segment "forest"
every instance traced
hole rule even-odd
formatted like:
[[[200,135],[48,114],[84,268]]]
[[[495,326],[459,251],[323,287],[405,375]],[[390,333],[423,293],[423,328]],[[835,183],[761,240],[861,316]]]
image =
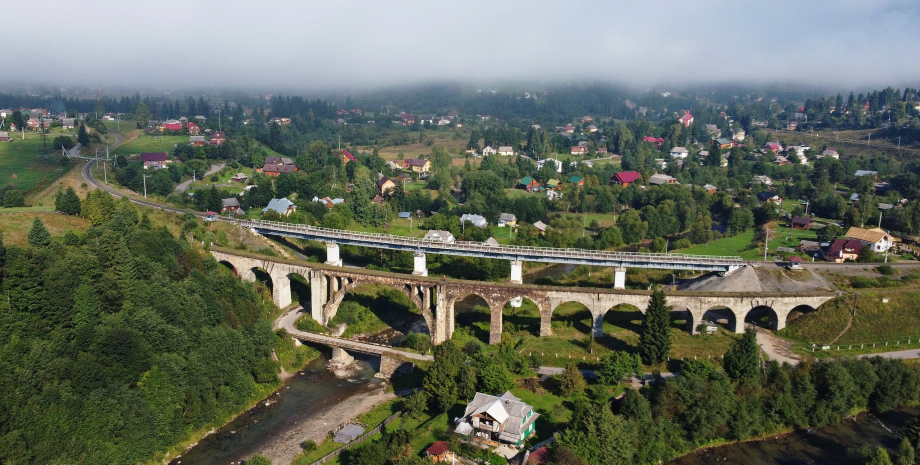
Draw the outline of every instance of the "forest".
[[[81,213],[94,224],[89,229],[52,236],[37,217],[28,235],[30,247],[0,246],[0,278],[4,297],[0,303],[0,390],[0,462],[8,464],[55,463],[91,463],[132,464],[146,461],[188,437],[191,432],[223,420],[278,384],[277,363],[269,357],[277,338],[253,289],[239,281],[184,237],[177,237],[164,227],[154,227],[146,214],[140,214],[130,202],[114,200],[98,191],[84,201]]]

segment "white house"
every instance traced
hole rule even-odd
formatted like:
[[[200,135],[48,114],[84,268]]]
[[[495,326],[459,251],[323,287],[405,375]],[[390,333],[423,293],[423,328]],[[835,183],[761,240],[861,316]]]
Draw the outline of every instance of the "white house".
[[[425,240],[441,242],[448,243],[454,243],[455,239],[451,232],[440,230],[429,230],[424,237]]]
[[[674,147],[669,152],[670,156],[681,159],[686,159],[689,154],[689,150],[684,147]]]
[[[472,400],[467,406],[463,417],[457,419],[455,432],[465,436],[471,436],[477,439],[521,445],[535,430],[535,422],[539,416],[532,407],[524,403],[508,391],[500,396],[494,396],[477,392]]]
[[[479,227],[483,227],[487,226],[487,222],[483,216],[475,214],[463,214],[460,219],[461,225],[466,222],[471,222],[475,226]]]
[[[495,149],[490,146],[486,146],[486,147],[482,149],[482,154],[483,156],[492,155],[496,154],[497,152]]]
[[[514,151],[513,147],[509,146],[500,146],[497,152],[499,155],[508,156],[514,155]]]
[[[555,164],[555,170],[557,173],[561,173],[563,168],[563,164],[561,161],[551,158],[546,158],[537,162],[537,169],[542,170],[546,163],[550,163]]]
[[[498,220],[498,227],[503,227],[508,226],[515,227],[516,225],[517,219],[515,215],[511,213],[501,213]]]
[[[894,242],[894,238],[888,233],[880,228],[866,229],[855,227],[851,227],[846,234],[847,239],[855,239],[861,241],[865,246],[870,246],[873,251],[878,253],[885,252],[893,246]]]

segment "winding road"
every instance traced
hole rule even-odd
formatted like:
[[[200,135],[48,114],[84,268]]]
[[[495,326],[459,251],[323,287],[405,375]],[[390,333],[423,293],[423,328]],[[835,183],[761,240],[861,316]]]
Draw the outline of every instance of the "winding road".
[[[225,167],[225,164],[212,164],[210,168],[201,178],[202,179],[215,173],[219,171]],[[175,192],[185,192],[188,188],[193,180],[191,179],[183,182],[177,185],[174,189]]]

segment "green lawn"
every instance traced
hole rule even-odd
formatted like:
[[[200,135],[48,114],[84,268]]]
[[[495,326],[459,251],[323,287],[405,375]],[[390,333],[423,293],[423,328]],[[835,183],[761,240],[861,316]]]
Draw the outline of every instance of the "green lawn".
[[[681,249],[679,253],[703,255],[717,255],[740,256],[747,260],[762,260],[764,250],[761,242],[752,243],[754,236],[754,231],[749,231],[738,235],[721,239],[705,244],[698,244],[686,249]],[[785,226],[777,226],[771,230],[770,235],[768,259],[776,255],[778,247],[796,248],[801,240],[818,240],[815,231],[805,230],[794,230]]]
[[[160,135],[152,136],[145,134],[141,134],[137,139],[131,142],[125,143],[112,152],[113,155],[121,155],[126,156],[149,152],[165,152],[172,153],[176,144],[187,144],[190,137],[183,135]]]
[[[0,184],[7,184],[11,183],[24,192],[28,192],[34,189],[40,189],[51,183],[58,176],[60,167],[58,163],[60,149],[56,153],[50,145],[55,135],[47,135],[47,141],[51,157],[47,158],[41,157],[42,149],[42,143],[40,135],[25,133],[25,140],[21,140],[22,134],[14,135],[12,142],[0,142]]]

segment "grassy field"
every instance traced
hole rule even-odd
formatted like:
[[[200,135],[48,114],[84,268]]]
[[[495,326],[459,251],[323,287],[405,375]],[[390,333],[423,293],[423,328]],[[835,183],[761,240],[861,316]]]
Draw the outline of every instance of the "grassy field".
[[[25,211],[18,209],[0,209],[0,230],[3,234],[3,240],[5,244],[28,246],[27,234],[36,216],[40,218],[52,235],[56,236],[68,230],[82,231],[89,227],[89,221],[82,218],[43,211],[36,211],[32,209]]]
[[[810,352],[810,344],[830,344],[844,346],[862,346],[863,352],[872,353],[872,344],[876,345],[874,352],[889,350],[899,350],[894,347],[899,341],[902,345],[909,340],[916,345],[920,336],[920,291],[907,291],[852,294],[838,298],[824,305],[816,311],[791,320],[778,334],[797,342],[796,349]],[[852,318],[852,326],[847,327]]]
[[[762,240],[754,242],[755,234],[753,230],[730,237],[724,238],[704,244],[698,244],[686,249],[681,250],[680,253],[704,255],[723,255],[740,256],[747,260],[763,260],[763,244]],[[817,235],[814,231],[797,230],[778,225],[771,228],[768,259],[775,255],[778,247],[796,248],[801,240],[817,240]]]
[[[153,136],[141,134],[133,140],[126,139],[117,149],[112,152],[113,155],[119,155],[128,156],[148,152],[167,152],[172,153],[176,144],[187,144],[189,139],[188,136],[180,135],[173,135]]]
[[[398,156],[401,152],[404,158],[417,158],[430,155],[432,144],[442,147],[452,154],[464,153],[470,134],[470,130],[465,128],[456,129],[429,130],[422,130],[423,142],[418,144],[419,132],[408,132],[409,139],[417,142],[405,145],[379,147],[379,155],[386,160],[398,160]],[[374,146],[359,146],[358,150],[370,153],[374,150]]]
[[[24,141],[20,137],[14,137],[13,141],[0,143],[0,184],[12,184],[27,194],[48,187],[60,173],[59,157],[41,157],[42,149],[42,143],[39,135],[26,133]],[[48,135],[49,145],[54,136]],[[61,153],[52,151],[52,155]]]

